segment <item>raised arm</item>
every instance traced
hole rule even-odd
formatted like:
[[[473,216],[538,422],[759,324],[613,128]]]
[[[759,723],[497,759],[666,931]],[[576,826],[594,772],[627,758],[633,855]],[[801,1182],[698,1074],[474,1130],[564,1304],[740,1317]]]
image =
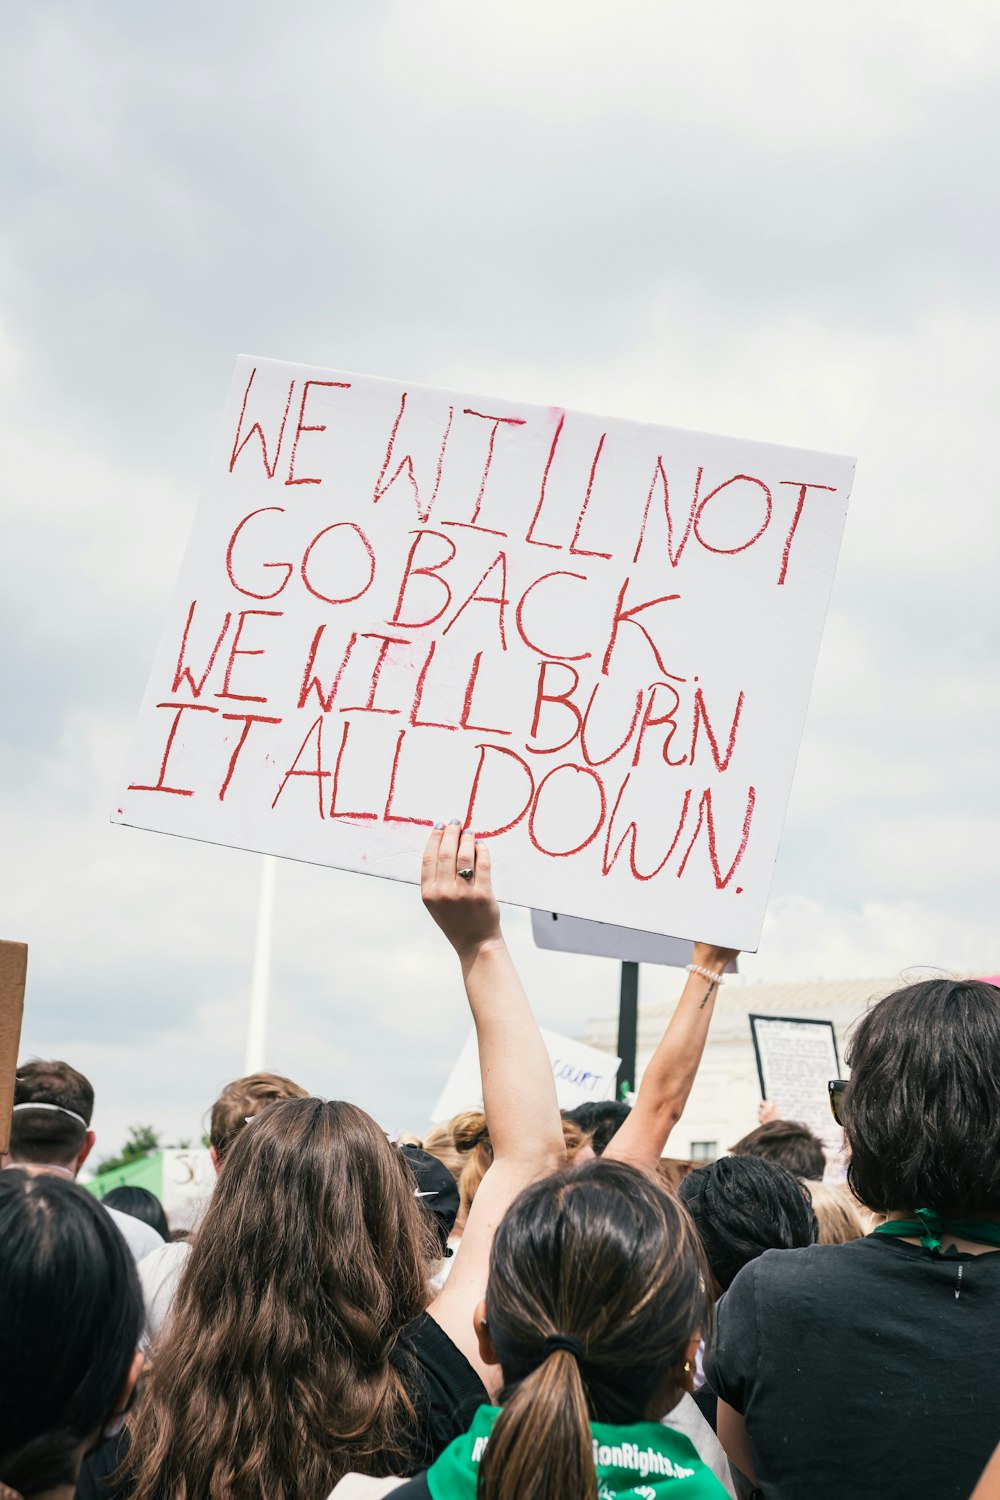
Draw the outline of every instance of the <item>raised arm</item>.
[[[489,849],[453,823],[431,832],[422,863],[422,892],[425,905],[458,954],[477,1034],[485,1111],[494,1158],[474,1198],[453,1269],[429,1312],[486,1381],[496,1382],[498,1370],[482,1363],[474,1325],[475,1309],[485,1294],[489,1256],[495,1229],[513,1198],[530,1182],[562,1167],[566,1158],[551,1062],[501,932],[499,910],[492,890]],[[471,879],[457,873],[472,870]]]
[[[671,1131],[681,1117],[701,1061],[719,987],[719,980],[705,975],[721,975],[727,963],[736,956],[735,951],[696,942],[693,952],[692,966],[677,1005],[658,1046],[645,1071],[636,1101],[626,1121],[613,1137],[604,1155],[650,1169],[658,1163]]]

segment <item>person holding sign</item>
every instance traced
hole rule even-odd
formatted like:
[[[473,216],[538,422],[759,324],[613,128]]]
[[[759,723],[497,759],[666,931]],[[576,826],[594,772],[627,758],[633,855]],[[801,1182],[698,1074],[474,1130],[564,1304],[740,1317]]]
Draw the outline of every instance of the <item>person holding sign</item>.
[[[686,1436],[659,1422],[692,1386],[696,1350],[712,1313],[701,1249],[694,1227],[675,1197],[651,1175],[603,1158],[526,1189],[497,1230],[486,1297],[476,1315],[483,1357],[503,1370],[503,1405],[480,1407],[467,1432],[450,1445],[428,1472],[393,1491],[397,1500],[577,1500],[589,1495],[721,1500],[727,1493]]]
[[[352,1104],[308,1098],[273,1104],[236,1136],[187,1262],[169,1323],[152,1349],[152,1374],[133,1421],[131,1462],[135,1500],[165,1500],[184,1493],[194,1496],[324,1495],[348,1469],[384,1475],[423,1468],[465,1427],[470,1413],[487,1400],[495,1372],[482,1356],[473,1313],[483,1296],[494,1229],[521,1188],[566,1163],[550,1061],[504,942],[490,879],[490,855],[454,822],[433,830],[422,861],[424,903],[459,957],[478,1036],[485,1106],[495,1156],[473,1203],[453,1270],[441,1294],[427,1306],[428,1271],[440,1248],[419,1207],[406,1161],[372,1119]]]

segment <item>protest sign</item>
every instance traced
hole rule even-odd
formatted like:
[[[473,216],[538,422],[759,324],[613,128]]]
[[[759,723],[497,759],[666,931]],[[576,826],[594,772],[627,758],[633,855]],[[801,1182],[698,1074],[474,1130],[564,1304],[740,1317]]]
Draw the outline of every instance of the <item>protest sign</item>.
[[[492,841],[497,895],[518,904],[751,950],[757,945],[852,481],[853,460],[269,361],[239,359],[227,402],[222,429],[112,816],[122,823],[403,880],[417,880],[421,845],[433,822],[456,818]]]
[[[683,968],[691,961],[692,946],[690,941],[616,926],[605,922],[595,922],[551,912],[532,911],[532,935],[537,946],[547,950],[617,959],[623,962],[648,963]],[[726,972],[737,972],[738,964],[733,960],[726,965]]]
[[[762,1097],[777,1104],[782,1118],[803,1123],[820,1139],[829,1158],[837,1158],[842,1150],[843,1136],[831,1113],[827,1082],[839,1076],[839,1063],[834,1026],[832,1021],[751,1014],[749,1018],[756,1057]]]
[[[27,946],[23,943],[0,940],[0,1156],[7,1152],[10,1139],[10,1129],[26,979],[27,959]]]
[[[618,1058],[580,1041],[541,1029],[541,1035],[551,1058],[559,1106],[563,1109],[571,1109],[582,1103],[615,1098]],[[465,1110],[483,1108],[483,1100],[476,1035],[473,1029],[469,1034],[431,1115],[433,1124],[445,1121]]]

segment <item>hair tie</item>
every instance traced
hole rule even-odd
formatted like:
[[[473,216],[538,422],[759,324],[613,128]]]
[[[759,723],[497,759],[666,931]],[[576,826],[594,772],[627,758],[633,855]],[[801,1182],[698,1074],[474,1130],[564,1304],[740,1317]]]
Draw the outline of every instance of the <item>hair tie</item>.
[[[582,1343],[576,1338],[572,1336],[559,1334],[554,1334],[546,1337],[543,1342],[543,1353],[546,1358],[555,1351],[565,1351],[569,1353],[579,1362],[585,1360],[585,1352]]]

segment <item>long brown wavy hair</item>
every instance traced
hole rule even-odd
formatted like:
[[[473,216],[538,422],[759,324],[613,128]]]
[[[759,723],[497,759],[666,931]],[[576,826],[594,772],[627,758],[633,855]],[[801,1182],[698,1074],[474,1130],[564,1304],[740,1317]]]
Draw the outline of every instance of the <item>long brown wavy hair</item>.
[[[629,1424],[663,1415],[678,1401],[686,1382],[685,1351],[694,1335],[707,1331],[711,1313],[707,1268],[694,1225],[681,1204],[655,1177],[621,1163],[599,1159],[527,1188],[509,1209],[494,1239],[486,1303],[488,1327],[504,1374],[503,1409],[495,1424],[481,1466],[478,1485],[479,1500],[597,1500],[597,1487],[590,1422]],[[552,1337],[576,1341],[577,1351],[545,1344]]]
[[[169,1323],[152,1351],[152,1370],[130,1426],[134,1500],[319,1500],[350,1470],[382,1475],[399,1472],[413,1441],[416,1415],[405,1377],[393,1359],[400,1332],[426,1305],[428,1264],[437,1253],[435,1232],[420,1208],[406,1161],[367,1114],[348,1103],[307,1098],[271,1104],[231,1145],[181,1282]]]

